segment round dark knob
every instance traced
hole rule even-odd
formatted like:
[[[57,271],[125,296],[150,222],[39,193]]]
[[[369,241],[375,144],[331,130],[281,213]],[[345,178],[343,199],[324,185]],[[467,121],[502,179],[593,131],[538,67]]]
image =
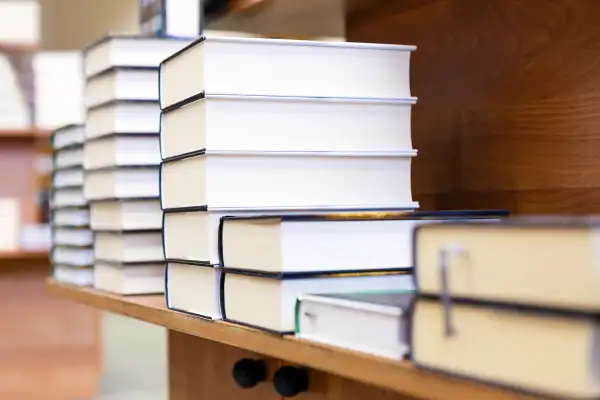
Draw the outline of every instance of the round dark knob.
[[[232,375],[234,380],[238,386],[245,389],[254,387],[255,386],[266,379],[266,366],[264,361],[246,358],[237,361],[232,370]]]
[[[293,397],[308,390],[309,383],[308,372],[307,370],[301,368],[290,366],[283,366],[277,370],[273,378],[273,383],[275,390],[280,396],[287,397]]]

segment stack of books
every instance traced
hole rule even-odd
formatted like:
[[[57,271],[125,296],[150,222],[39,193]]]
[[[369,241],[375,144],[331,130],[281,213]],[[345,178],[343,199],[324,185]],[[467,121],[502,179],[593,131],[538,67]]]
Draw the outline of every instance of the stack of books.
[[[600,290],[598,275],[598,236],[600,221],[597,217],[572,216],[556,217],[533,216],[508,218],[498,222],[468,222],[421,225],[415,231],[415,263],[418,294],[412,318],[411,348],[413,361],[418,367],[538,394],[545,398],[570,399],[600,398],[600,377],[598,373]]]
[[[58,128],[51,133],[51,144],[53,152],[53,165],[51,181],[50,201],[52,230],[52,242],[51,255],[52,271],[54,279],[60,282],[79,285],[91,285],[93,281],[93,237],[89,225],[90,218],[88,204],[84,196],[83,189],[84,180],[83,157],[84,127],[80,125],[69,125]]]
[[[419,205],[411,199],[410,163],[417,152],[411,143],[410,112],[417,99],[410,96],[409,69],[412,46],[243,38],[210,37],[200,39],[163,61],[160,68],[161,138],[161,205],[164,212],[163,235],[167,265],[166,300],[169,308],[213,319],[222,318],[276,332],[292,331],[295,297],[306,290],[376,288],[411,287],[410,266],[372,263],[344,268],[325,262],[314,264],[298,262],[292,270],[267,269],[267,262],[249,265],[249,258],[219,258],[219,226],[222,217],[271,216],[276,222],[289,215],[329,215],[342,212],[354,215],[370,212],[395,212],[413,210]],[[254,248],[264,260],[275,257],[283,250],[276,247],[268,250],[257,247],[267,225],[273,240],[281,231],[268,220],[265,224],[254,221],[257,228],[238,235],[247,239],[246,255]],[[298,253],[317,254],[322,250],[298,243]],[[354,273],[351,277],[339,274],[349,269]],[[228,245],[222,241],[222,251],[228,252]]]
[[[190,42],[183,40],[129,36],[107,36],[84,50],[84,71],[86,79],[84,102],[86,109],[85,140],[83,161],[86,173],[84,187],[85,198],[90,201],[90,224],[94,234],[94,286],[99,289],[124,294],[162,293],[164,289],[164,266],[161,231],[161,214],[158,197],[159,143],[158,65],[164,59]]]

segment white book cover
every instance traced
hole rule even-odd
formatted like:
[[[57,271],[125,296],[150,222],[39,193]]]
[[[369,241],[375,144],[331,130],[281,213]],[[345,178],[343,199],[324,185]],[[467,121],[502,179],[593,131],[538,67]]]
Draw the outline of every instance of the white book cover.
[[[202,150],[215,151],[354,151],[392,152],[412,149],[411,130],[411,110],[417,98],[390,99],[319,98],[301,97],[220,95],[207,94],[203,98],[187,102],[177,107],[165,111],[161,116],[161,152],[163,160]]]
[[[411,97],[410,84],[410,56],[416,47],[398,45],[252,38],[234,37],[211,37],[199,39],[184,49],[165,59],[160,65],[160,92],[161,108],[166,109],[201,93],[218,94],[370,98],[394,99]]]
[[[295,209],[372,209],[417,208],[418,204],[412,201],[411,184],[411,162],[416,153],[415,149],[406,151],[386,153],[370,152],[209,152],[161,163],[160,183],[161,203],[163,209],[177,209],[202,206],[229,211],[248,209],[272,209],[281,211]]]

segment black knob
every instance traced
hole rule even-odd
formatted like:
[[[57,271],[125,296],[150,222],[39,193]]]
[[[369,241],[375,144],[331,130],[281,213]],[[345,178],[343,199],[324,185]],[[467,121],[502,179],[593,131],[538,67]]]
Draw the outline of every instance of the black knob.
[[[276,371],[273,379],[273,383],[275,390],[280,396],[287,397],[293,397],[308,390],[309,383],[308,372],[306,369],[290,366],[283,366]]]
[[[232,370],[232,375],[234,380],[238,386],[245,389],[254,387],[255,386],[266,379],[266,363],[262,360],[258,360],[247,358],[237,360]]]

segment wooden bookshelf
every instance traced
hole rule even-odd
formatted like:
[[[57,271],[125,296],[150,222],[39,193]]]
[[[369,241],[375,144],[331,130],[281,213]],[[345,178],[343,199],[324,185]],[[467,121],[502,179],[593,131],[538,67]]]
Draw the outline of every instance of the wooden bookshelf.
[[[415,369],[409,362],[389,360],[317,344],[287,336],[282,337],[227,323],[208,321],[165,309],[164,296],[120,296],[92,289],[65,285],[48,280],[47,289],[54,295],[99,309],[123,315],[161,326],[169,329],[169,343],[176,347],[169,349],[171,400],[189,399],[202,397],[182,389],[181,374],[192,376],[197,382],[194,387],[202,385],[204,393],[210,393],[211,398],[229,399],[234,398],[247,399],[253,393],[263,393],[259,391],[238,389],[230,376],[230,370],[237,359],[250,354],[263,358],[267,357],[274,368],[283,364],[301,365],[315,370],[308,394],[301,394],[303,399],[323,399],[328,398],[348,400],[357,399],[388,400],[413,399],[444,400],[468,399],[487,400],[522,400],[535,398],[462,380],[452,379],[436,374]],[[204,354],[196,360],[187,360],[174,351],[179,347],[187,348],[191,358],[194,348],[202,347]],[[201,373],[205,365],[212,365],[219,371],[206,375]],[[218,362],[219,354],[226,355],[231,363]],[[264,400],[279,398],[272,392]],[[207,352],[216,354],[214,360],[207,356]],[[344,385],[338,384],[343,377]],[[216,351],[206,350],[212,348],[220,349]]]
[[[46,263],[49,257],[49,251],[37,251],[19,250],[17,251],[4,252],[0,251],[0,263],[8,263],[18,261],[29,261]]]

